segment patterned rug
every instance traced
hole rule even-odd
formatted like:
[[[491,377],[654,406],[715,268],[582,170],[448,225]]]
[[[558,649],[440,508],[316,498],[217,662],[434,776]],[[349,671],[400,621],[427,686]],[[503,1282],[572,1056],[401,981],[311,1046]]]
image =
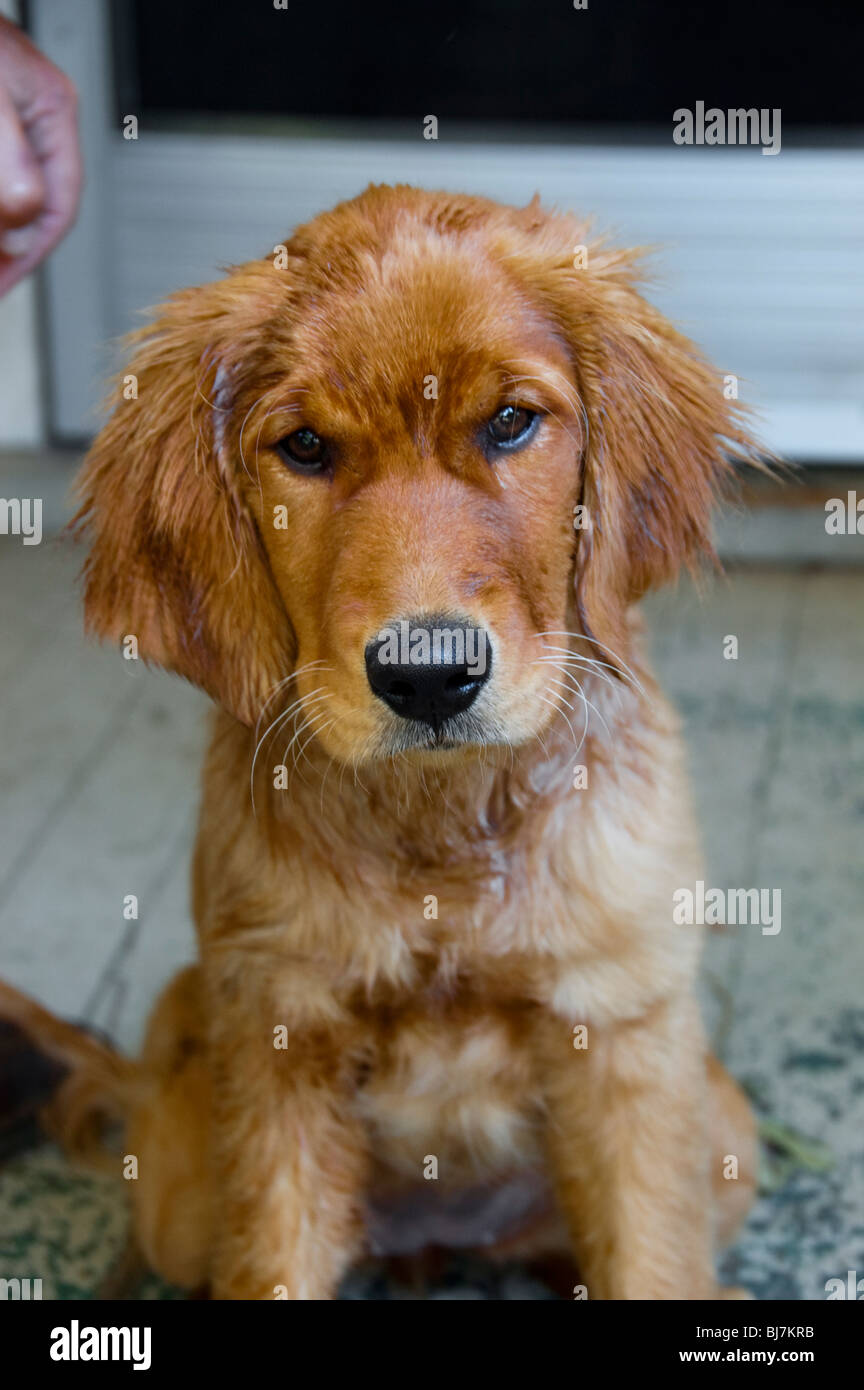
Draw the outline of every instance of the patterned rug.
[[[98,1296],[104,1280],[120,1259],[128,1227],[123,1187],[113,1179],[74,1171],[54,1147],[46,1144],[0,1168],[0,1277],[41,1281],[42,1299],[90,1299]],[[773,1142],[763,1146],[763,1189],[739,1246],[722,1259],[722,1282],[744,1285],[759,1299],[796,1299],[821,1296],[805,1290],[788,1268],[789,1254],[807,1244],[814,1214],[826,1231],[845,1219],[842,1180],[824,1149],[784,1130],[768,1127]],[[433,1282],[421,1288],[400,1283],[387,1271],[373,1263],[355,1270],[345,1281],[340,1296],[344,1300],[430,1299],[435,1300],[549,1300],[561,1296],[519,1266],[497,1266],[455,1255],[438,1268]],[[178,1299],[186,1296],[149,1275],[136,1290],[139,1299]],[[815,1244],[815,1253],[828,1257],[834,1246],[828,1238]]]

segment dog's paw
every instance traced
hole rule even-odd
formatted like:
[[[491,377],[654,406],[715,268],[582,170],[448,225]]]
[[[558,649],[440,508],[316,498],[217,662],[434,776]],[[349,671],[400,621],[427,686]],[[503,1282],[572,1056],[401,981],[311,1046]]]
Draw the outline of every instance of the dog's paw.
[[[736,1287],[722,1287],[718,1289],[718,1299],[723,1301],[730,1300],[748,1300],[755,1301],[755,1296],[748,1290],[742,1287]]]

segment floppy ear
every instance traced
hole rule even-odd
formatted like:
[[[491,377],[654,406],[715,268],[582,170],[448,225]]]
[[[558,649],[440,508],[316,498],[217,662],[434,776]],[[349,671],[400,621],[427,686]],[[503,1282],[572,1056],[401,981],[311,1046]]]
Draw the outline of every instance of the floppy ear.
[[[580,373],[588,430],[581,495],[589,518],[586,543],[576,551],[577,600],[590,628],[593,621],[620,641],[624,610],[650,588],[674,578],[683,565],[693,569],[704,556],[715,560],[710,517],[718,490],[731,474],[733,459],[757,462],[757,448],[743,429],[736,406],[724,397],[723,378],[671,324],[619,276],[603,284],[602,267],[598,275],[599,309],[595,321],[599,349],[596,361],[589,361]]]
[[[83,572],[86,628],[115,642],[134,635],[141,657],[176,672],[202,688],[244,722],[253,724],[272,686],[292,669],[293,642],[288,619],[273,581],[257,527],[245,501],[241,483],[242,455],[237,423],[240,362],[248,369],[262,326],[262,302],[254,290],[263,272],[245,267],[224,281],[174,295],[150,327],[132,336],[140,344],[124,375],[115,410],[90,450],[78,485],[83,503],[72,525],[91,543]]]
[[[569,348],[585,418],[580,499],[586,527],[577,531],[575,570],[577,606],[584,631],[618,652],[626,639],[626,609],[648,589],[675,577],[682,565],[693,568],[704,555],[716,560],[711,535],[711,510],[719,487],[731,474],[735,458],[761,467],[760,450],[744,429],[744,414],[724,394],[723,378],[682,334],[635,290],[637,252],[610,250],[596,243],[574,259],[574,249],[585,250],[586,228],[568,218],[542,218],[538,208],[524,210],[526,219],[533,214],[536,284],[539,253],[541,295]]]

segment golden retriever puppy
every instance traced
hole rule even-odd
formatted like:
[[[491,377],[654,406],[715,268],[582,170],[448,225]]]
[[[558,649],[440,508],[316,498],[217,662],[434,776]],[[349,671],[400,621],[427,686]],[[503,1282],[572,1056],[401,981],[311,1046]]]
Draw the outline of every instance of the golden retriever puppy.
[[[419,1247],[442,1226],[460,1243],[516,1253],[569,1249],[589,1299],[716,1299],[714,1252],[745,1212],[753,1186],[753,1124],[746,1100],[707,1051],[694,994],[701,929],[673,924],[673,893],[702,874],[678,722],[646,667],[633,605],[646,592],[710,550],[709,507],[731,458],[756,459],[719,376],[634,288],[634,255],[593,243],[575,218],[403,187],[375,187],[304,226],[275,254],[173,297],[142,335],[131,367],[138,399],[120,399],[85,464],[80,525],[89,542],[84,595],[88,628],[195,682],[216,701],[194,866],[194,908],[201,958],[160,1000],[128,1104],[138,1237],[155,1267],[186,1285],[209,1281],[216,1299],[329,1299],[363,1250]]]

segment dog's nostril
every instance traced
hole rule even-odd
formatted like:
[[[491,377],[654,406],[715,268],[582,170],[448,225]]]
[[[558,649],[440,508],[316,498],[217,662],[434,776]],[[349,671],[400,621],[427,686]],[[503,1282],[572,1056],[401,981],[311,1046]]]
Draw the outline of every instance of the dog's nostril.
[[[368,681],[375,695],[402,717],[423,721],[437,728],[447,719],[465,710],[473,703],[489,676],[491,665],[491,645],[487,632],[471,623],[442,617],[414,621],[404,620],[384,629],[367,646],[365,656]]]

